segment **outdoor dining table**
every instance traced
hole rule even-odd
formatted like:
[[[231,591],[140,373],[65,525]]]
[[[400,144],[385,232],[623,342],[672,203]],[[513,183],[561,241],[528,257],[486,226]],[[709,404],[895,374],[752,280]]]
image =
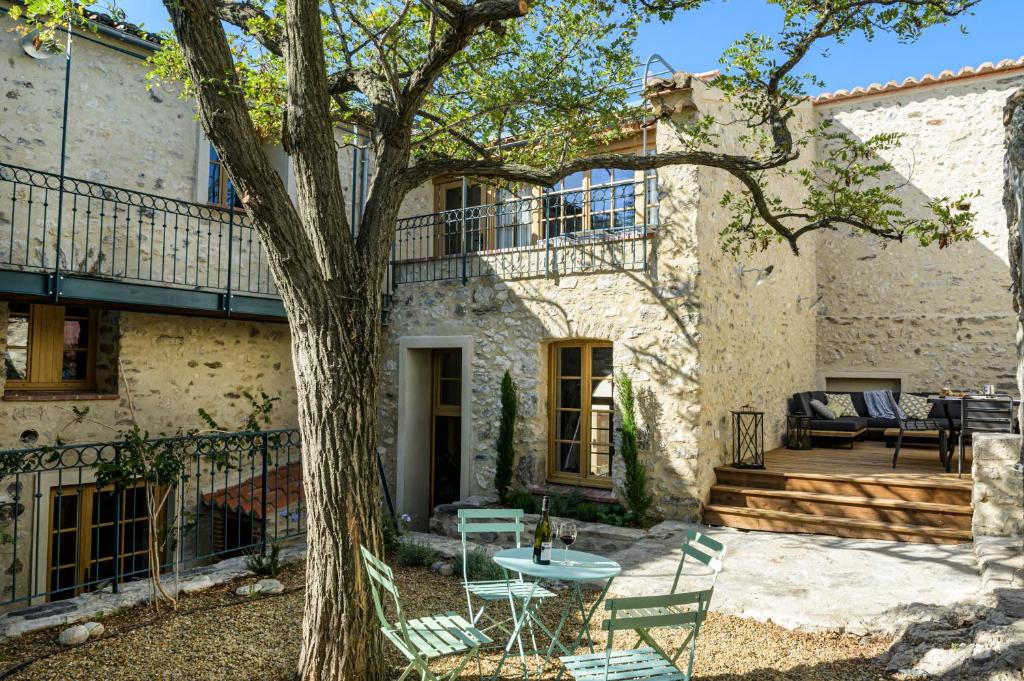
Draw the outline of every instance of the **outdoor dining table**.
[[[522,605],[522,611],[517,613],[514,599],[510,599],[515,624],[493,678],[497,680],[514,643],[518,642],[522,652],[521,632],[525,625],[535,625],[552,639],[542,664],[547,667],[556,646],[563,654],[572,655],[585,637],[592,653],[595,647],[589,632],[589,623],[608,591],[614,578],[621,573],[621,566],[616,562],[595,554],[578,551],[554,551],[550,565],[540,565],[532,562],[533,548],[517,548],[500,551],[493,556],[493,560],[502,568],[506,581],[510,581],[510,573],[517,573],[535,578],[533,585]],[[539,582],[555,580],[569,584],[572,596],[566,603],[559,622],[554,631],[547,627],[529,606]],[[583,617],[580,630],[571,648],[561,644],[560,635],[575,605]],[[583,582],[605,582],[600,595],[588,611],[584,602],[580,585]],[[524,675],[529,678],[525,668],[524,657]]]
[[[932,403],[937,403],[942,405],[944,415],[949,427],[950,433],[956,433],[955,423],[951,414],[950,409],[950,404],[960,404],[962,400],[962,396],[946,395],[930,395],[927,399]],[[980,394],[967,394],[966,397],[989,397],[989,395]],[[1017,398],[1012,398],[1014,407],[1019,407],[1021,401]]]

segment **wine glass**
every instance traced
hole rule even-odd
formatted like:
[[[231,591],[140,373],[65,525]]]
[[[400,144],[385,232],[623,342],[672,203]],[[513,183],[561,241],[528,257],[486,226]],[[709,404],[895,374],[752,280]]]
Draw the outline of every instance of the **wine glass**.
[[[572,545],[576,540],[577,536],[577,526],[575,522],[571,521],[563,521],[559,524],[558,531],[559,540],[564,544],[563,557],[563,564],[568,564],[567,555],[568,547]]]

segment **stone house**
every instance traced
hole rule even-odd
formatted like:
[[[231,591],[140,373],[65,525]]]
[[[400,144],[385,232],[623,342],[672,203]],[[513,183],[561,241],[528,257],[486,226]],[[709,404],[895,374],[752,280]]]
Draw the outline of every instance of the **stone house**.
[[[397,506],[423,527],[434,504],[492,492],[501,375],[508,369],[520,389],[517,480],[530,488],[583,489],[596,499],[612,499],[619,466],[613,375],[630,374],[637,389],[643,450],[659,516],[697,519],[728,447],[731,410],[747,404],[764,411],[767,447],[781,443],[788,397],[799,389],[886,386],[920,390],[994,383],[1014,389],[1014,319],[1005,282],[1008,272],[1001,206],[1001,103],[1024,79],[1021,60],[819,97],[800,108],[796,125],[804,130],[826,118],[859,137],[892,130],[908,136],[894,163],[909,207],[932,197],[979,191],[971,206],[991,234],[945,250],[881,244],[835,232],[806,239],[798,258],[781,244],[740,260],[722,252],[717,236],[728,217],[719,202],[734,183],[709,169],[673,168],[652,175],[603,168],[567,178],[551,192],[527,187],[514,194],[458,178],[438,178],[409,194],[397,230],[381,400],[379,450]],[[130,30],[104,25],[75,39],[67,135],[66,174],[74,186],[58,196],[65,59],[29,57],[0,13],[0,345],[6,364],[0,383],[0,448],[106,440],[132,416],[154,435],[197,426],[200,406],[224,424],[239,424],[249,409],[246,391],[280,395],[272,425],[294,427],[296,411],[287,325],[254,233],[233,205],[231,187],[187,103],[170,90],[145,88],[145,56],[157,47]],[[731,107],[702,79],[679,74],[658,95],[681,119],[707,113],[729,122]],[[353,215],[372,169],[372,159],[339,130],[339,159]],[[28,496],[42,499],[60,484],[39,478],[32,492],[0,482],[0,503],[35,522],[29,533],[52,529],[51,511],[27,507]],[[667,125],[652,125],[616,143],[621,151],[670,150],[680,143]],[[289,159],[270,145],[266,150],[288,182]],[[773,190],[785,196],[799,190],[790,180],[775,178]],[[727,146],[742,147],[734,126],[719,130]],[[243,478],[221,486],[242,493]],[[74,419],[74,410],[88,407],[89,420]],[[820,150],[808,150],[799,163],[808,164]]]

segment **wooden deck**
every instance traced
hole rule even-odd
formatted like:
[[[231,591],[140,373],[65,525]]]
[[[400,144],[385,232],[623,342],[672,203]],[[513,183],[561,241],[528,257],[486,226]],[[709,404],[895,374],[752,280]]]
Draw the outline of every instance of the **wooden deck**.
[[[828,534],[841,536],[935,543],[959,543],[971,540],[971,476],[945,472],[939,461],[936,445],[903,446],[896,469],[891,464],[893,449],[879,442],[859,442],[853,449],[820,447],[803,451],[778,449],[765,453],[765,470],[737,469],[727,465],[716,469],[717,481],[703,515],[708,524],[758,530]],[[965,468],[969,471],[969,451]]]

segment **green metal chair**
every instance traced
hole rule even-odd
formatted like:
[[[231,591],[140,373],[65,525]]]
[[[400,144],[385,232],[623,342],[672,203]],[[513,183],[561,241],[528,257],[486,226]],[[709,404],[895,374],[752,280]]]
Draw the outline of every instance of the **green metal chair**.
[[[450,681],[457,678],[471,657],[475,656],[479,666],[479,651],[481,646],[493,641],[454,611],[443,615],[432,615],[407,621],[401,608],[398,591],[395,585],[392,570],[364,547],[360,547],[364,566],[371,588],[375,608],[383,633],[410,662],[397,681],[403,681],[412,673],[418,671],[421,681]],[[441,676],[435,675],[429,668],[430,660],[459,654],[463,655],[455,669]],[[386,616],[381,596],[381,590],[391,595],[396,612],[397,622],[393,623]]]
[[[458,527],[462,542],[463,583],[466,593],[468,613],[471,622],[475,625],[483,618],[485,623],[481,631],[488,632],[496,628],[508,635],[512,633],[507,624],[513,618],[494,619],[486,610],[489,603],[508,600],[512,609],[512,618],[516,615],[514,600],[525,601],[533,590],[533,599],[554,598],[556,594],[538,585],[535,589],[533,584],[523,580],[521,574],[508,581],[503,580],[470,581],[467,570],[468,537],[485,533],[510,533],[514,535],[516,548],[521,548],[521,537],[524,527],[522,509],[460,509],[458,513],[459,521]],[[475,611],[473,601],[474,597],[480,601],[480,608]]]
[[[612,613],[602,624],[602,629],[608,632],[607,651],[560,658],[565,670],[578,681],[691,681],[696,640],[707,615],[713,589],[702,591],[651,596],[609,599],[604,607]],[[668,654],[651,635],[651,630],[662,627],[683,628],[688,630],[686,639],[675,655]],[[613,650],[614,634],[618,631],[632,631],[640,636],[640,642],[631,650]],[[685,672],[677,667],[679,651],[689,650],[689,657]]]

